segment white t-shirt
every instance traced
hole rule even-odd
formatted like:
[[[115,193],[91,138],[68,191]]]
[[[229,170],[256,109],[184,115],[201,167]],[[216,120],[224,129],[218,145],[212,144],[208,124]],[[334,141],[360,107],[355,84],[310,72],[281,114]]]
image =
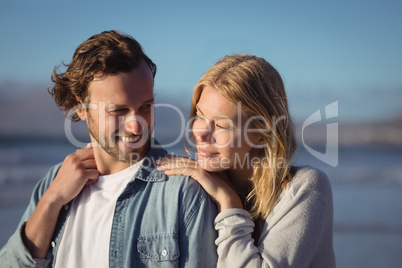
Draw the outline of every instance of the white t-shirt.
[[[81,194],[74,200],[67,220],[64,233],[56,256],[55,267],[94,267],[98,268],[105,267],[109,267],[109,248],[112,223],[117,199],[138,170],[142,162],[142,160],[134,165],[124,170],[117,173],[105,176],[99,176],[98,181],[91,185],[84,187]]]

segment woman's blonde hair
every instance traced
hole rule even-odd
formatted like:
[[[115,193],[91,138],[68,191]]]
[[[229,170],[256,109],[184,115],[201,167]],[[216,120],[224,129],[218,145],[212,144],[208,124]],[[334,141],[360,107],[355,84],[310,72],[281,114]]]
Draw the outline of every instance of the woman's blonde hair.
[[[286,94],[282,78],[274,67],[262,58],[251,55],[230,55],[219,61],[205,73],[195,87],[192,100],[191,111],[191,119],[196,115],[196,106],[203,90],[207,86],[212,86],[228,99],[237,105],[240,101],[243,115],[248,119],[253,117],[252,126],[257,130],[265,145],[261,150],[258,163],[253,166],[253,175],[251,179],[253,187],[247,198],[247,204],[253,217],[266,218],[273,208],[278,197],[291,178],[291,159],[296,149],[296,141],[291,120],[289,114]]]

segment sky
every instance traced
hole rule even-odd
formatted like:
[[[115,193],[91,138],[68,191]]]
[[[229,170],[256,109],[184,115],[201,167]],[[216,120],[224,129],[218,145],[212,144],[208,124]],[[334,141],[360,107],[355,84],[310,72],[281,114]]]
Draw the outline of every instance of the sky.
[[[146,53],[158,66],[154,91],[161,96],[166,96],[180,103],[190,103],[193,87],[205,71],[224,55],[238,53],[248,53],[263,57],[273,65],[282,76],[288,94],[291,113],[296,121],[301,122],[318,110],[324,111],[325,106],[338,101],[338,121],[358,122],[386,120],[402,114],[401,102],[402,98],[402,2],[385,0],[315,1],[269,1],[151,1],[144,3],[137,1],[26,1],[2,0],[0,6],[0,96],[20,96],[28,90],[38,90],[38,85],[49,85],[52,69],[63,62],[68,63],[78,45],[94,34],[113,29],[125,32],[139,41]],[[14,83],[15,87],[4,86]]]

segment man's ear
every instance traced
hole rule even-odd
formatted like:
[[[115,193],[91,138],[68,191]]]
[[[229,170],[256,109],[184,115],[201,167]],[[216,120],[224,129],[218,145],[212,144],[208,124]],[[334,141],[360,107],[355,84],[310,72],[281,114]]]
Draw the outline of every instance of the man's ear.
[[[86,121],[87,119],[87,110],[85,105],[77,96],[76,98],[78,104],[75,111],[80,119],[83,121]]]

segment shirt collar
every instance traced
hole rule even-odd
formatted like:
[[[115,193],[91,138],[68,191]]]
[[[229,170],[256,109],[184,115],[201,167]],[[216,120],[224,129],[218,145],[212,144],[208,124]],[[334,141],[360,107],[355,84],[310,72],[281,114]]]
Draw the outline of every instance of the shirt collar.
[[[153,139],[153,142],[151,142],[151,146],[138,171],[135,175],[135,178],[145,181],[152,182],[165,181],[167,176],[166,177],[165,173],[157,170],[155,161],[163,157],[167,152],[159,143],[156,139]]]

